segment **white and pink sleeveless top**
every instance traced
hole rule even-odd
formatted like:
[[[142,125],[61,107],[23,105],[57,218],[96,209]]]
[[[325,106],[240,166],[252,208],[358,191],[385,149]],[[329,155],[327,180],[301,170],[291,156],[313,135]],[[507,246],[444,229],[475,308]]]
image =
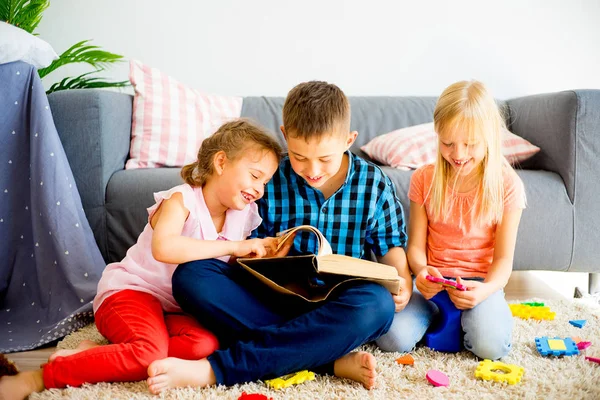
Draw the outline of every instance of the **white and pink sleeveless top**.
[[[152,256],[151,245],[153,230],[149,222],[163,200],[168,199],[175,193],[180,192],[183,196],[184,205],[189,211],[189,215],[184,225],[181,235],[202,240],[229,240],[236,241],[245,239],[262,221],[258,213],[256,203],[251,203],[242,210],[228,210],[222,232],[217,232],[207,207],[200,187],[192,187],[187,184],[183,184],[166,191],[154,193],[156,204],[148,209],[148,222],[138,238],[137,243],[128,250],[125,257],[122,261],[109,264],[105,269],[98,285],[97,294],[92,305],[95,313],[105,299],[116,292],[126,289],[136,290],[152,294],[161,302],[164,312],[177,312],[181,311],[172,294],[171,279],[177,264],[170,264],[157,261]],[[225,256],[218,258],[226,262],[229,260],[230,256]]]

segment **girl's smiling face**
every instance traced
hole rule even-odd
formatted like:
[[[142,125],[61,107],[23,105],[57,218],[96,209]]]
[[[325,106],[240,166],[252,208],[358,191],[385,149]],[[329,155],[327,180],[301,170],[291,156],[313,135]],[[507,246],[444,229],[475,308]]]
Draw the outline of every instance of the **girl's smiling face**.
[[[272,177],[278,166],[277,159],[273,152],[249,148],[242,156],[234,160],[225,159],[220,167],[218,191],[219,202],[228,208],[240,210],[249,204],[261,198],[264,193],[264,187]]]
[[[459,176],[466,177],[477,171],[478,168],[484,159],[486,154],[485,143],[476,135],[470,135],[463,131],[456,130],[446,133],[441,133],[438,135],[439,143],[439,150],[443,158],[452,166],[455,176]]]

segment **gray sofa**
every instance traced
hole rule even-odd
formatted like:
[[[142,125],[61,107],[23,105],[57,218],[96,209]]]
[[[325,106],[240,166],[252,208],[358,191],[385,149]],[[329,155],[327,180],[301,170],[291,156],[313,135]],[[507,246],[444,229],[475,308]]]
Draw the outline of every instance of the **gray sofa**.
[[[510,130],[540,147],[542,151],[521,165],[518,171],[525,184],[529,205],[523,215],[519,230],[514,265],[515,270],[539,270],[600,272],[600,90],[582,90],[536,95],[503,101]],[[180,184],[179,168],[123,170],[129,150],[132,104],[132,95],[95,90],[72,90],[50,94],[49,99],[55,122],[76,180],[85,211],[106,263],[122,259],[126,251],[135,241],[147,220],[145,208],[154,203],[152,193]],[[359,147],[374,137],[395,129],[431,121],[436,99],[431,97],[352,97],[352,129],[360,133],[352,151],[364,157]],[[283,144],[283,139],[279,130],[283,98],[263,97],[246,97],[243,104],[242,116],[253,118],[275,133]],[[407,193],[411,172],[381,166],[395,184],[398,196],[408,212]]]

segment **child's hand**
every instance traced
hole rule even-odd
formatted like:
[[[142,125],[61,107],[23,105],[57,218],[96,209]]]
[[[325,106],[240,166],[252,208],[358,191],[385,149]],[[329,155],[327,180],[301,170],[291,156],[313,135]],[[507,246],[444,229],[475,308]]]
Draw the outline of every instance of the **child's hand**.
[[[270,240],[267,255],[264,257],[286,257],[293,245],[296,233],[295,233],[285,241],[279,250],[277,250],[278,245],[279,246],[281,238],[265,238],[265,240]]]
[[[432,282],[426,279],[426,275],[431,275],[436,277],[443,278],[442,275],[436,267],[428,266],[422,269],[415,279],[416,286],[420,293],[428,300],[444,289],[444,286],[438,283]]]
[[[455,290],[447,290],[450,299],[458,309],[463,310],[471,309],[483,301],[489,296],[488,287],[484,282],[469,280],[465,281],[458,277],[457,282],[466,286],[467,290],[463,291]]]
[[[395,304],[395,312],[401,311],[405,308],[409,301],[412,294],[412,281],[408,281],[400,277],[401,284],[400,285],[400,291],[398,295],[393,295],[393,299]]]
[[[267,255],[269,248],[273,246],[272,240],[275,238],[268,238],[264,239],[250,239],[236,242],[235,251],[231,254],[236,257],[248,257],[261,258]]]

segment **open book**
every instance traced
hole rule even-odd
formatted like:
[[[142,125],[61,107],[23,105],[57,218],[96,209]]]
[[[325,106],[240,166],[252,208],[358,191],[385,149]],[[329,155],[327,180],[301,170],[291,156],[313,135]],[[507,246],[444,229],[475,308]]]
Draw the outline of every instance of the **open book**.
[[[316,235],[318,244],[316,254],[268,258],[241,258],[237,260],[241,266],[270,287],[282,293],[295,295],[312,302],[324,300],[340,285],[350,281],[366,280],[375,282],[384,286],[393,294],[398,294],[400,289],[400,281],[396,268],[387,265],[343,255],[333,254],[329,242],[317,228],[309,225],[302,225],[279,233],[280,238],[278,249],[287,241],[294,237],[294,233],[309,232]]]

